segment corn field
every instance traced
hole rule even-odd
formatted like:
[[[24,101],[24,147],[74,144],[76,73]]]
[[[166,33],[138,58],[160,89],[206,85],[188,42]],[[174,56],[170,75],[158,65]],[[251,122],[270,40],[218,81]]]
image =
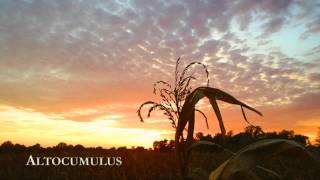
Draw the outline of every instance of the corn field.
[[[138,115],[143,123],[143,119],[141,113],[143,106],[151,104],[152,105],[149,109],[147,117],[150,117],[150,113],[158,107],[160,111],[164,111],[164,115],[171,121],[172,127],[176,129],[175,138],[175,147],[176,157],[178,161],[179,174],[181,179],[199,179],[222,180],[252,179],[256,180],[263,179],[283,179],[284,175],[261,165],[275,156],[290,158],[293,159],[301,157],[305,160],[318,164],[320,163],[320,160],[301,145],[292,141],[286,140],[272,139],[260,141],[249,145],[235,153],[217,144],[206,142],[194,142],[195,113],[200,112],[205,118],[208,127],[208,120],[205,114],[196,108],[196,104],[204,97],[208,98],[214,112],[218,121],[222,136],[223,138],[226,133],[224,123],[217,101],[222,101],[231,104],[240,106],[245,121],[250,124],[246,116],[244,109],[250,110],[261,116],[263,114],[256,109],[242,102],[226,92],[216,88],[209,87],[209,73],[206,65],[200,62],[193,62],[189,64],[183,69],[182,73],[179,73],[180,58],[176,61],[175,75],[175,80],[173,84],[165,81],[159,81],[155,83],[154,94],[159,83],[165,86],[158,89],[162,102],[147,101],[140,106],[138,110]],[[229,154],[230,158],[226,160],[217,167],[212,169],[195,167],[190,168],[191,150],[198,146],[202,146],[219,149]],[[193,89],[190,84],[191,81],[197,79],[192,75],[187,75],[188,70],[195,65],[201,65],[205,71],[207,79],[207,86],[199,87]]]

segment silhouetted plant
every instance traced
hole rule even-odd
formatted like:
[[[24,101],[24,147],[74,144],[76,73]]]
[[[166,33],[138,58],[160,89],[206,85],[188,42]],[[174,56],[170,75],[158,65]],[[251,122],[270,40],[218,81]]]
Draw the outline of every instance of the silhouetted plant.
[[[149,117],[152,111],[158,108],[163,111],[165,116],[170,120],[172,127],[176,128],[175,141],[175,149],[178,157],[180,169],[183,176],[186,176],[186,169],[188,162],[188,156],[187,150],[190,146],[193,140],[194,125],[195,117],[195,112],[200,112],[205,118],[207,126],[208,128],[207,118],[203,112],[195,108],[198,101],[205,97],[208,98],[217,117],[222,135],[225,136],[225,129],[222,117],[218,105],[217,100],[219,100],[232,104],[240,105],[244,118],[248,123],[243,107],[262,115],[259,111],[241,102],[229,94],[218,89],[209,87],[209,74],[207,68],[203,63],[197,62],[192,62],[185,67],[181,73],[179,71],[180,57],[176,62],[174,87],[169,82],[163,81],[157,81],[154,85],[154,94],[158,92],[161,98],[161,102],[147,101],[141,105],[137,111],[141,121],[143,122],[143,119],[141,115],[141,109],[146,105],[152,105],[148,112],[147,117]],[[186,75],[187,71],[194,65],[202,65],[207,75],[207,87],[199,87],[192,91],[192,88],[189,83],[196,78],[192,75]],[[183,134],[183,130],[187,130],[186,142]],[[157,86],[162,85],[161,88]],[[189,127],[186,127],[187,123]]]
[[[187,96],[191,93],[192,89],[191,84],[192,80],[196,80],[195,74],[187,75],[189,70],[196,65],[200,65],[204,70],[206,74],[207,86],[209,86],[209,73],[207,69],[206,65],[200,62],[192,62],[185,67],[181,72],[179,71],[180,59],[179,57],[176,63],[174,77],[174,84],[169,83],[171,82],[161,80],[154,83],[153,93],[160,96],[161,100],[160,102],[151,101],[147,101],[142,104],[139,108],[137,112],[139,117],[142,123],[144,121],[141,112],[143,107],[147,105],[151,105],[148,111],[147,117],[150,118],[151,112],[157,109],[164,112],[163,113],[167,118],[170,122],[172,127],[176,129],[176,123],[179,118],[181,114],[182,106]],[[195,109],[195,111],[200,113],[204,117],[208,127],[207,119],[206,115],[199,109]]]
[[[246,108],[262,116],[262,113],[240,101],[235,98],[229,94],[219,89],[208,87],[198,87],[191,93],[187,96],[183,105],[176,130],[175,139],[175,146],[176,154],[178,158],[182,176],[186,177],[187,173],[187,169],[189,156],[189,149],[193,141],[193,137],[195,121],[195,106],[202,98],[207,97],[217,117],[219,124],[221,132],[222,137],[225,136],[226,132],[224,125],[223,119],[218,105],[217,100],[223,101],[231,104],[240,105],[245,120],[249,123],[246,117],[245,112],[243,108]],[[183,131],[186,127],[188,123],[188,131],[186,141],[184,141],[183,135]]]
[[[214,180],[250,179],[258,180],[259,179],[281,179],[281,176],[272,170],[262,167],[259,164],[262,159],[267,159],[271,157],[279,156],[290,153],[294,153],[292,157],[302,157],[308,160],[311,160],[315,162],[319,162],[319,160],[304,148],[302,145],[292,141],[281,139],[269,139],[263,140],[251,144],[243,148],[232,156],[232,157],[212,172],[209,179]],[[246,108],[262,116],[262,113],[238,100],[229,94],[216,88],[206,87],[198,87],[191,93],[187,97],[182,108],[177,127],[175,136],[176,150],[176,154],[178,158],[181,171],[183,177],[187,177],[189,158],[191,149],[195,147],[193,141],[193,137],[195,121],[194,108],[198,101],[204,97],[207,97],[217,117],[221,132],[222,140],[225,135],[225,129],[223,121],[217,102],[219,100],[232,104],[238,105],[240,106],[245,120],[250,124],[247,119],[244,110]],[[250,126],[246,130],[250,138],[258,138],[263,136],[263,132],[260,127]],[[295,137],[293,131],[282,131],[278,135],[290,139],[294,139]],[[182,132],[186,127],[188,123],[188,132],[186,142],[183,141],[183,136]],[[224,147],[212,142],[211,146],[225,149],[224,152],[229,150],[224,148]],[[197,146],[208,146],[208,143],[203,143],[197,141]],[[256,167],[258,171],[253,171]]]
[[[180,75],[178,69],[180,58],[176,61],[175,80],[174,86],[167,82],[163,81],[159,81],[154,84],[154,93],[159,92],[162,101],[159,103],[152,101],[148,101],[142,104],[138,110],[138,115],[143,123],[141,110],[144,105],[152,105],[149,110],[147,117],[150,117],[150,113],[157,108],[165,112],[164,113],[171,122],[172,126],[176,129],[175,138],[175,150],[180,171],[183,178],[187,178],[188,165],[190,153],[192,149],[201,146],[208,146],[220,149],[224,151],[233,154],[231,158],[221,165],[211,173],[210,180],[235,179],[239,178],[242,179],[247,177],[252,179],[256,179],[268,177],[278,179],[280,179],[280,175],[268,169],[262,167],[258,165],[258,161],[262,158],[266,158],[293,151],[298,155],[313,158],[311,154],[301,145],[293,141],[273,139],[263,140],[252,144],[242,149],[236,153],[234,153],[220,145],[214,143],[201,141],[194,143],[195,112],[200,112],[205,118],[207,123],[207,118],[204,113],[196,109],[196,104],[204,97],[208,98],[217,118],[220,127],[221,133],[217,138],[223,143],[226,132],[223,120],[217,101],[222,101],[231,104],[240,105],[244,120],[251,125],[246,130],[245,134],[252,139],[265,135],[260,127],[252,126],[248,121],[245,113],[244,108],[248,109],[262,116],[262,113],[240,101],[231,95],[219,89],[209,87],[209,80],[207,67],[200,62],[194,62],[185,67]],[[199,64],[203,66],[207,75],[207,87],[199,87],[193,90],[190,86],[190,81],[194,79],[194,76],[186,76],[187,71],[193,64]],[[290,131],[284,131],[278,134],[290,138],[294,138],[294,133]],[[264,177],[260,176],[251,170],[257,168],[264,173]],[[258,157],[263,152],[268,152],[262,157]],[[184,131],[187,130],[187,135],[184,139]],[[158,85],[163,85],[163,88],[158,88]],[[206,174],[204,177],[208,178],[209,174]],[[200,169],[198,173],[204,171]]]

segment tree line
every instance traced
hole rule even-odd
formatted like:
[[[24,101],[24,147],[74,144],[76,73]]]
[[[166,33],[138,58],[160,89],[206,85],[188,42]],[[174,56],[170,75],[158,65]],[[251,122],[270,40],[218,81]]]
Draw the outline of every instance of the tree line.
[[[240,133],[234,134],[231,130],[223,137],[221,133],[218,133],[213,136],[209,134],[205,135],[201,132],[196,133],[195,140],[207,141],[215,143],[223,146],[231,150],[235,151],[239,150],[245,146],[257,141],[264,139],[286,139],[295,141],[301,144],[306,147],[312,148],[316,148],[320,151],[320,127],[319,130],[318,135],[316,139],[315,144],[311,144],[309,137],[300,134],[296,134],[293,130],[284,130],[277,132],[276,131],[270,132],[264,132],[260,126],[251,126],[246,127],[243,132],[238,132]],[[166,140],[156,141],[153,144],[153,149],[156,150],[165,152],[174,151],[174,140]]]
[[[262,139],[286,139],[295,141],[301,144],[306,147],[318,149],[320,152],[320,129],[319,127],[318,135],[316,139],[315,144],[311,144],[309,139],[306,135],[297,134],[292,130],[284,130],[277,132],[264,132],[261,127],[257,126],[248,126],[243,130],[245,131],[235,134],[231,131],[230,131],[223,137],[219,132],[213,136],[209,134],[205,135],[201,132],[196,133],[195,140],[208,141],[224,146],[231,150],[236,151],[242,148],[247,145]],[[128,148],[125,146],[116,148],[114,147],[107,149],[99,146],[97,147],[84,147],[82,144],[72,145],[62,142],[58,143],[56,146],[44,148],[40,144],[36,144],[31,146],[27,146],[19,144],[15,144],[10,141],[5,141],[0,147],[0,153],[20,152],[29,151],[43,151],[48,150],[52,151],[71,150],[77,151],[86,150],[98,150],[121,151],[131,150],[138,151],[142,151],[151,150],[163,152],[170,152],[174,151],[174,140],[170,140],[164,139],[165,140],[153,141],[153,149],[145,149],[144,147],[140,146]]]

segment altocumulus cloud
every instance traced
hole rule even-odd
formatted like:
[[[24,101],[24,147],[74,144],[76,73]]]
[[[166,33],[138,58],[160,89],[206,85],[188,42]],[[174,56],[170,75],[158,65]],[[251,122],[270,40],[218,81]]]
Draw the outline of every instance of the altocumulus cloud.
[[[195,1],[191,0],[171,1],[128,0],[124,1],[109,1],[97,0],[87,1],[71,0],[67,1],[43,0],[23,0],[19,1],[1,0],[0,5],[0,104],[31,109],[38,112],[58,115],[66,119],[78,121],[88,121],[111,114],[121,114],[123,119],[134,118],[137,105],[151,95],[152,82],[161,78],[167,80],[171,78],[170,74],[174,68],[175,60],[181,56],[185,63],[195,60],[202,61],[208,65],[211,76],[211,85],[226,90],[245,101],[264,109],[279,106],[276,113],[295,107],[298,101],[301,105],[298,112],[309,112],[310,98],[319,96],[320,63],[319,43],[313,39],[320,39],[319,26],[320,11],[316,9],[320,3],[316,1],[282,0],[269,0],[259,1],[251,0],[229,1],[219,0]],[[319,118],[319,113],[313,113],[311,118]],[[319,109],[319,104],[311,104]]]

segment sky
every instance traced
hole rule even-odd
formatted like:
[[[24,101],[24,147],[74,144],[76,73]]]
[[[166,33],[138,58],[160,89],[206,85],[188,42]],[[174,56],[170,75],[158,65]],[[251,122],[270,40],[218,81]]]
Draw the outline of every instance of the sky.
[[[179,0],[175,1],[155,0],[114,0],[70,0],[66,1],[50,0],[0,0],[0,143],[9,140],[15,143],[30,145],[38,143],[44,146],[53,146],[60,142],[90,146],[116,147],[121,146],[140,146],[151,147],[153,141],[165,138],[172,139],[174,135],[174,129],[161,113],[154,113],[152,117],[141,123],[136,112],[141,103],[148,100],[159,100],[153,93],[153,83],[159,80],[173,81],[176,58],[181,57],[181,69],[193,60],[206,64],[209,72],[210,86],[224,90],[244,102],[260,110],[264,114],[263,118],[248,112],[249,119],[252,124],[261,126],[265,131],[278,131],[288,129],[309,136],[313,142],[320,123],[320,1],[314,0],[243,0],[235,1],[213,0]],[[220,104],[227,131],[240,132],[248,125],[243,119],[239,107]],[[196,131],[214,134],[219,132],[217,121],[206,99],[199,104],[208,117],[210,129],[206,129],[204,120],[197,116]],[[204,85],[204,75],[199,67],[193,67],[198,78],[193,87]]]

